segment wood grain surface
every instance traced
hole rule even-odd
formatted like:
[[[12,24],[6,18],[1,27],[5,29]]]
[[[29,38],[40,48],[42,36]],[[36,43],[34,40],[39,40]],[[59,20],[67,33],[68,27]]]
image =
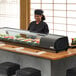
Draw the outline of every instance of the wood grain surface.
[[[28,47],[18,46],[10,43],[10,44],[2,42],[0,42],[0,49],[3,50],[13,52],[24,54],[25,54],[29,55],[43,58],[52,60],[56,60],[68,57],[75,55],[76,55],[76,49],[75,48],[71,49],[68,49],[66,52],[65,50],[58,53],[48,52],[46,50],[42,50]],[[52,51],[51,49],[50,51]]]

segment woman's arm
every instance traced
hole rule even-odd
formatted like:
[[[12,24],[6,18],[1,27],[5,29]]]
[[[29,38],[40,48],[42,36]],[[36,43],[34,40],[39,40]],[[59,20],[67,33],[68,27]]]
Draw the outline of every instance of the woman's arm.
[[[47,24],[45,24],[44,27],[44,33],[47,34],[49,33],[49,29]]]

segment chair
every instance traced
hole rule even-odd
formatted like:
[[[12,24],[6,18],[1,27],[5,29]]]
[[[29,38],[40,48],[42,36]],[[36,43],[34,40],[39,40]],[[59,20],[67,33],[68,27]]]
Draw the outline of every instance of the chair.
[[[13,75],[17,72],[16,71],[20,69],[20,65],[16,63],[8,62],[3,62],[5,63],[0,63],[0,75],[4,75],[9,76]]]
[[[76,67],[70,69],[68,69],[66,75],[67,76],[76,76]]]
[[[29,67],[27,68],[23,68],[19,70],[16,72],[16,76],[41,76],[41,71],[37,69]]]

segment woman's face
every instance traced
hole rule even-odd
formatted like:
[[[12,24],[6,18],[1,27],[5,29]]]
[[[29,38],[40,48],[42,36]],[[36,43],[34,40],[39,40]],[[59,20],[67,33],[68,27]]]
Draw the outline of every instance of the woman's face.
[[[35,20],[37,21],[41,21],[42,15],[35,15]]]

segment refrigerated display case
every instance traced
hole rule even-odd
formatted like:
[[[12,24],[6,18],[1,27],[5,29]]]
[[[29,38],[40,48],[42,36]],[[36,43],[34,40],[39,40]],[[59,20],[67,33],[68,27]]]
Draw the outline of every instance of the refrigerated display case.
[[[15,45],[19,44],[24,46],[27,47],[29,46],[29,48],[33,47],[31,48],[35,47],[36,48],[40,48],[43,49],[41,48],[47,49],[51,49],[56,52],[63,51],[63,50],[67,50],[69,45],[68,42],[68,37],[66,36],[57,35],[53,34],[45,34],[35,33],[25,30],[16,29],[12,28],[4,27],[5,28],[0,28],[0,41],[2,41],[15,44]]]

